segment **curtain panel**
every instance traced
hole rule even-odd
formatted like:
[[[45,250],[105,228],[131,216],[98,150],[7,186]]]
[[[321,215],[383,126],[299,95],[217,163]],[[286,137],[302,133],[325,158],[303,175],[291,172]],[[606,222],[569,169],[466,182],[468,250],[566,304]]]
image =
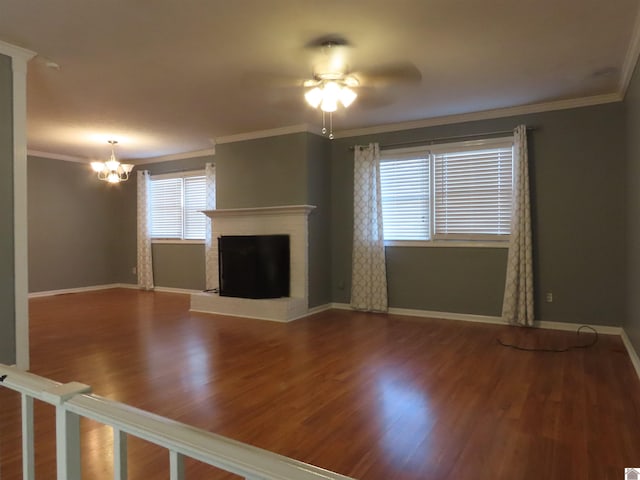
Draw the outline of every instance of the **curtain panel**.
[[[217,245],[213,246],[212,229],[212,219],[208,216],[206,221],[205,242],[205,261],[206,289],[211,290],[218,287],[217,252]],[[205,166],[206,192],[206,210],[212,210],[216,208],[216,176],[215,165],[208,162]]]
[[[529,172],[526,131],[526,126],[520,125],[514,131],[514,143],[513,196],[510,238],[502,316],[509,323],[522,326],[532,326],[534,322],[533,285],[532,252],[530,204]]]
[[[152,290],[154,286],[152,258],[151,231],[150,184],[151,183],[149,171],[139,171],[137,173],[137,267],[138,287],[144,290]]]
[[[386,312],[388,308],[386,271],[381,198],[380,169],[380,158],[379,147],[377,143],[366,146],[356,146],[354,150],[354,218],[351,295],[351,307],[358,310]]]

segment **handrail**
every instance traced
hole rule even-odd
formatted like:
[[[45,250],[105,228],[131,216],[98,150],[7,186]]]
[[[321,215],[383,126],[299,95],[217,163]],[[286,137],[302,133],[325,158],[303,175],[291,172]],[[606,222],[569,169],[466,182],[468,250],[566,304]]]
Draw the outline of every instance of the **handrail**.
[[[95,395],[76,395],[65,403],[67,410],[87,418],[112,426],[132,435],[202,462],[242,476],[252,476],[267,480],[353,480],[348,477],[246,444],[167,418]]]
[[[18,391],[38,400],[47,401],[42,398],[44,392],[52,388],[62,385],[61,383],[39,376],[6,365],[0,364],[0,377],[7,375],[1,384],[13,390]]]
[[[58,479],[73,480],[80,478],[79,457],[79,417],[85,417],[112,427],[118,435],[118,442],[114,434],[114,456],[120,463],[113,467],[125,472],[117,474],[115,478],[126,478],[126,438],[123,434],[132,435],[165,448],[171,453],[171,478],[182,478],[182,457],[188,457],[249,479],[272,480],[355,480],[349,477],[246,444],[97,395],[86,393],[91,389],[86,385],[75,382],[63,384],[4,365],[0,364],[0,385],[21,393],[23,400],[23,437],[27,437],[27,443],[23,443],[23,460],[28,455],[23,478],[28,479],[34,478],[33,457],[33,432],[24,431],[25,417],[33,422],[33,398],[56,406]]]

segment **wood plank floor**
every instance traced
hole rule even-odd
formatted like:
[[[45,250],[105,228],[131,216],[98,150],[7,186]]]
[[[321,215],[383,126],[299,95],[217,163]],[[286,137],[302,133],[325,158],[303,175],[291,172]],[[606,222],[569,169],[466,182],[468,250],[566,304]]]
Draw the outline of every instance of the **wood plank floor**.
[[[518,351],[497,345],[496,338],[528,346],[559,347],[590,340],[587,334],[578,339],[575,333],[336,311],[326,312],[288,324],[188,313],[188,296],[116,289],[35,299],[30,301],[32,372],[63,382],[78,381],[92,385],[95,393],[291,457],[364,480],[543,479],[622,479],[624,466],[640,466],[640,384],[619,337],[601,335],[595,347],[562,353],[538,353]],[[0,387],[0,479],[20,479],[18,395]],[[112,478],[111,429],[83,420],[83,478],[98,480]],[[168,479],[168,453],[134,438],[129,445],[129,479]],[[55,457],[53,407],[37,405],[37,478],[55,479]],[[187,479],[237,478],[191,462],[187,462]]]

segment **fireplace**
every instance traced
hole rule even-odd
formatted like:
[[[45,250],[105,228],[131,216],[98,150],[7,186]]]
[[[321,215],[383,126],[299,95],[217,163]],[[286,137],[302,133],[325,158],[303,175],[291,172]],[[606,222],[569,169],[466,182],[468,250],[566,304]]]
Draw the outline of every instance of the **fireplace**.
[[[219,295],[223,296],[256,299],[289,297],[290,266],[289,235],[226,235],[218,237],[219,279]]]
[[[227,296],[212,292],[194,293],[191,297],[191,310],[195,311],[276,321],[287,322],[308,315],[309,266],[308,261],[309,246],[308,237],[308,216],[315,207],[310,205],[289,205],[283,206],[209,210],[204,213],[211,218],[212,238],[216,239],[228,236],[286,236],[289,240],[289,270],[288,295],[283,295],[276,298],[244,298],[240,296]],[[218,248],[213,248],[208,251],[207,278],[218,280],[213,286],[218,291],[221,287],[219,280],[219,267],[221,259]]]

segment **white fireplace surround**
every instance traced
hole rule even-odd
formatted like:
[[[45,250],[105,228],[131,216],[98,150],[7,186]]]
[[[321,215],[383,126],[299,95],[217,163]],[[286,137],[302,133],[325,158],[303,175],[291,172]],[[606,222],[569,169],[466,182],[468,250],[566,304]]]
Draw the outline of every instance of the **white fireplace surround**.
[[[308,311],[308,287],[309,283],[308,264],[308,216],[315,207],[310,205],[294,205],[269,207],[207,210],[203,212],[212,219],[212,237],[216,243],[218,237],[229,235],[268,235],[281,234],[290,235],[290,297],[273,299],[249,299],[233,297],[222,297],[215,293],[206,292],[193,294],[191,298],[191,310],[204,312],[285,322],[304,316]],[[207,265],[207,277],[218,279],[218,256],[217,247],[214,242],[213,261]]]

